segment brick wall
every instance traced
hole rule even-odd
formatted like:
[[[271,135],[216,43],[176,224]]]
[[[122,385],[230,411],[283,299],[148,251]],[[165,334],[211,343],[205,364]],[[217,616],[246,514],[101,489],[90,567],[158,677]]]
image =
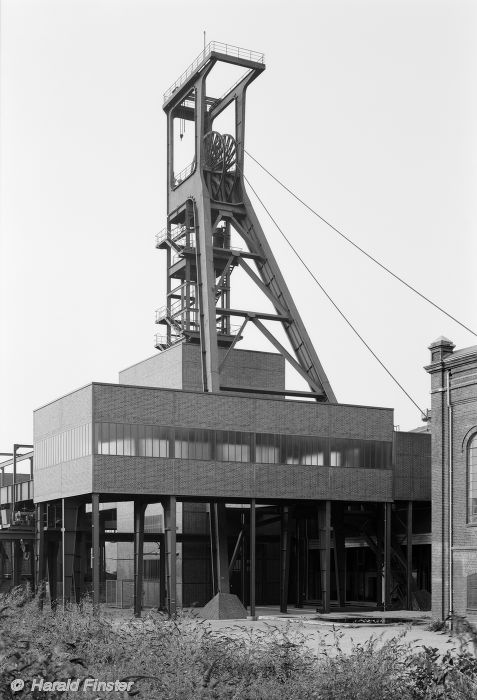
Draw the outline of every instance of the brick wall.
[[[449,439],[451,433],[453,473],[453,590],[453,610],[459,614],[467,614],[467,575],[477,572],[477,526],[469,523],[468,500],[467,444],[471,436],[477,432],[477,347],[453,352],[453,345],[443,339],[437,344],[430,345],[434,361],[426,369],[431,373],[432,417],[431,425],[432,435],[432,496],[433,516],[432,520],[433,538],[432,560],[433,574],[433,614],[437,617],[446,617],[449,607]],[[452,406],[452,423],[449,431],[448,397]],[[448,375],[450,379],[450,391],[448,395],[447,389]]]
[[[393,440],[393,410],[389,409],[338,404],[321,404],[312,402],[232,396],[227,394],[207,394],[203,393],[106,384],[93,384],[94,421],[154,424],[170,426],[222,429],[304,435],[315,435],[374,440]]]
[[[394,478],[393,491],[395,500],[431,501],[431,433],[403,432],[394,432]]]
[[[119,373],[119,383],[131,385],[180,389],[191,391],[202,391],[202,372],[200,362],[200,345],[185,343],[180,343],[124,370]],[[221,373],[221,384],[225,386],[262,388],[280,391],[285,388],[285,361],[281,354],[234,349],[228,355]],[[219,363],[223,362],[228,351],[224,348],[219,348]]]

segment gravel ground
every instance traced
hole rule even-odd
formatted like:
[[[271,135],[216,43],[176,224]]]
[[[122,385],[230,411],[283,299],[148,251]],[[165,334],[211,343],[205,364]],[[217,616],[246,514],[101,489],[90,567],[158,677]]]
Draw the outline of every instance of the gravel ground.
[[[304,634],[307,645],[317,654],[324,644],[333,644],[334,640],[338,638],[341,649],[346,653],[350,652],[353,646],[358,643],[362,643],[373,637],[385,641],[393,637],[402,636],[402,642],[411,644],[416,649],[420,646],[436,647],[442,654],[451,647],[459,648],[459,643],[457,639],[450,639],[449,634],[432,632],[419,625],[400,624],[396,625],[345,625],[306,621],[306,618],[296,619],[280,619],[251,621],[245,620],[212,620],[207,622],[213,630],[220,630],[232,636],[243,636],[245,641],[251,631],[258,630],[264,632],[271,631],[275,628],[282,630],[287,628],[299,631]]]

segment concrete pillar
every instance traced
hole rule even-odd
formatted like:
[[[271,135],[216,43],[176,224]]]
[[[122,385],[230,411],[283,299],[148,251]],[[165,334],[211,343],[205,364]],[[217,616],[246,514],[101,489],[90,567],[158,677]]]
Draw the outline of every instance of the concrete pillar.
[[[100,565],[101,561],[100,540],[100,522],[99,499],[99,494],[92,494],[92,556],[93,590],[93,607],[96,612],[99,608],[100,600]]]
[[[141,502],[140,499],[134,499],[134,616],[141,617],[143,594],[143,573],[144,565],[143,561],[144,539],[144,523],[146,504]]]
[[[164,507],[165,527],[166,553],[166,587],[167,601],[166,605],[169,615],[175,615],[177,608],[177,556],[176,552],[177,548],[177,534],[176,511],[176,496],[170,496],[165,499]]]
[[[322,598],[322,604],[323,612],[328,613],[330,608],[330,576],[331,570],[330,566],[331,540],[331,502],[328,500],[319,503],[318,508],[318,523],[319,541],[320,563]]]
[[[290,557],[291,528],[290,517],[290,510],[289,506],[282,506],[281,511],[281,527],[280,540],[281,544],[280,551],[280,610],[283,614],[287,612],[289,581]]]
[[[256,593],[256,503],[255,499],[251,499],[250,510],[250,617],[255,618]]]

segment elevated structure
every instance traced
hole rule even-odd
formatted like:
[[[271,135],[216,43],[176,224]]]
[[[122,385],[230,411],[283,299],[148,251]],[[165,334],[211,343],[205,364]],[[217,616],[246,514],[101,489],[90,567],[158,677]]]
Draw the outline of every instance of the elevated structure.
[[[253,323],[308,383],[311,395],[317,400],[334,403],[336,399],[246,192],[243,175],[244,167],[245,102],[247,88],[265,69],[263,54],[212,42],[164,95],[164,110],[167,116],[167,208],[168,214],[167,227],[157,237],[156,246],[167,250],[167,304],[157,311],[156,322],[166,326],[166,334],[156,336],[156,347],[162,350],[177,342],[200,343],[203,391],[214,392],[235,387],[225,385],[221,376],[226,357],[220,361],[218,347],[233,348],[249,322]],[[234,269],[239,265],[273,306],[272,314],[257,309],[247,310],[231,304],[231,278]],[[226,65],[243,68],[245,72],[221,97],[209,94],[208,85],[217,67]],[[175,169],[175,153],[187,122],[192,122],[194,135],[189,165],[178,173]],[[227,110],[232,110],[233,134],[224,134],[215,129],[215,121]],[[267,327],[266,322],[278,323],[283,327],[290,344],[290,351],[277,340],[276,334]],[[232,243],[233,234],[241,238],[241,246],[237,248]],[[249,392],[260,391],[260,387],[249,386]]]
[[[156,316],[166,333],[156,341],[160,353],[120,372],[119,384],[91,383],[34,411],[35,578],[38,585],[47,578],[50,601],[77,599],[91,591],[94,604],[132,606],[139,616],[143,605],[165,608],[172,614],[179,606],[205,606],[205,616],[255,614],[255,604],[322,606],[353,604],[419,606],[429,589],[430,535],[430,435],[395,432],[392,409],[338,404],[244,189],[243,168],[246,88],[264,69],[263,55],[212,42],[166,94],[164,104],[168,127],[167,225],[156,244],[167,251],[167,300]],[[239,268],[247,274],[271,309],[232,302],[232,282]],[[272,344],[276,352],[260,352],[235,348],[250,323],[255,325]],[[0,506],[11,513],[20,496],[31,498],[33,483],[0,487]],[[240,78],[218,99],[210,81],[218,69],[240,71]],[[291,391],[285,388],[285,360],[307,381],[309,392]],[[187,168],[182,169],[177,158],[188,121],[194,126]],[[290,346],[287,350],[267,324],[282,327]],[[231,118],[225,134],[218,129],[229,109]],[[315,401],[284,400],[304,394]]]

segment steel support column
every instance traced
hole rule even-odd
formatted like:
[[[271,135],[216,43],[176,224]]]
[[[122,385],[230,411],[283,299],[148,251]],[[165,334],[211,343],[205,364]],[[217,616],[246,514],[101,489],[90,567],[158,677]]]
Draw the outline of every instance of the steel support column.
[[[76,545],[76,537],[78,517],[78,503],[66,499],[62,499],[62,575],[63,589],[62,593],[63,601],[63,610],[66,606],[66,602],[71,599],[75,588],[74,576]]]
[[[408,610],[412,610],[413,604],[412,598],[413,582],[412,564],[413,546],[412,540],[413,522],[413,502],[408,500],[407,507],[407,537],[406,541],[407,547],[406,557],[407,563],[406,571],[407,577],[407,606]]]
[[[214,504],[215,513],[216,531],[216,551],[217,555],[216,564],[218,593],[230,593],[229,570],[228,547],[227,514],[226,513],[226,504],[222,501]]]
[[[159,572],[159,609],[164,610],[166,606],[166,554],[165,535],[160,535],[160,549]]]
[[[217,552],[217,528],[215,504],[212,500],[208,505],[209,519],[209,525],[211,557],[211,569],[212,591],[212,595],[215,596],[218,591],[218,582],[217,561],[218,557]]]
[[[177,606],[176,588],[177,584],[177,563],[176,559],[177,555],[177,533],[176,510],[176,496],[170,496],[165,499],[164,505],[165,527],[166,553],[166,587],[167,601],[166,605],[168,613],[173,616],[176,612]]]
[[[383,602],[385,611],[389,607],[390,603],[391,581],[391,534],[392,532],[391,527],[392,505],[391,503],[385,503],[384,506],[384,582],[383,588],[384,588]]]
[[[52,610],[56,610],[57,604],[57,593],[58,565],[59,540],[54,540],[49,542],[48,543],[47,564],[48,570],[48,579],[49,587],[50,603]]]
[[[99,499],[99,494],[92,494],[92,553],[93,587],[93,608],[96,613],[99,609],[100,597],[100,563],[101,559],[100,544],[100,522]]]
[[[38,503],[36,507],[35,533],[36,537],[35,550],[35,575],[34,590],[38,597],[39,608],[43,607],[45,592],[45,578],[46,572],[45,549],[45,525],[46,503]]]
[[[331,531],[331,501],[327,500],[318,504],[318,522],[319,540],[320,562],[321,585],[322,595],[322,604],[323,612],[328,613],[330,608],[330,571]]]
[[[290,517],[290,510],[289,506],[282,506],[281,511],[281,529],[280,538],[281,542],[280,555],[280,612],[287,613],[289,581],[290,557],[291,528]]]
[[[255,617],[256,591],[256,503],[255,499],[251,499],[250,508],[250,617]]]
[[[23,560],[21,547],[19,541],[12,541],[12,583],[13,587],[19,586],[21,582],[22,566],[22,560]]]
[[[144,540],[144,524],[146,505],[141,500],[136,498],[134,501],[134,616],[141,617],[143,594],[143,574],[144,564],[143,560]]]
[[[332,523],[334,539],[334,553],[337,591],[338,599],[338,605],[343,608],[346,604],[346,561],[345,538],[343,511],[343,504],[338,502],[332,504]]]

